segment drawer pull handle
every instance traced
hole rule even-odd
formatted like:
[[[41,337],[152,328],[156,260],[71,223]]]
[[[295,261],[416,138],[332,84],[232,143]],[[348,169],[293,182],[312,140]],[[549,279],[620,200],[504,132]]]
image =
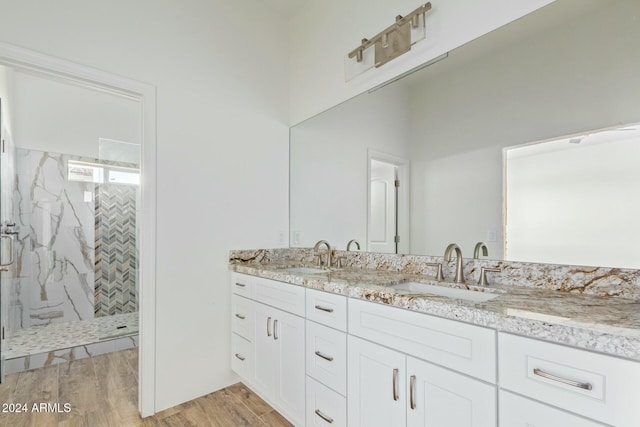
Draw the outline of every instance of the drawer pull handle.
[[[272,318],[270,317],[268,317],[267,322],[267,336],[270,337],[271,337],[272,333],[271,332],[271,322]]]
[[[319,305],[315,305],[315,309],[326,312],[331,313],[334,311],[332,308],[326,308]]]
[[[417,376],[414,375],[410,376],[410,386],[409,390],[410,394],[410,407],[413,411],[416,408],[414,396],[415,383],[416,377]]]
[[[396,369],[393,369],[392,385],[393,399],[394,401],[398,401],[399,397],[398,396],[397,387],[397,383],[399,371],[396,367]]]
[[[319,351],[315,351],[315,355],[330,362],[334,360],[334,358],[330,356],[325,355]]]
[[[273,333],[274,340],[278,340],[277,329],[278,319],[274,320],[274,324]]]
[[[318,409],[316,409],[315,412],[316,415],[325,421],[330,424],[334,422],[333,418],[331,418],[325,415]]]
[[[238,352],[237,354],[236,352],[235,357],[242,361],[246,360],[245,359],[245,357],[241,356]]]
[[[239,314],[235,314],[235,318],[236,317],[242,320],[244,320],[247,318],[244,316]]]
[[[246,287],[246,284],[241,283],[237,282],[234,284],[239,287]]]
[[[538,376],[565,384],[582,389],[588,390],[592,390],[593,386],[589,383],[584,383],[568,379],[561,377],[545,372],[538,368],[534,368],[533,373]]]

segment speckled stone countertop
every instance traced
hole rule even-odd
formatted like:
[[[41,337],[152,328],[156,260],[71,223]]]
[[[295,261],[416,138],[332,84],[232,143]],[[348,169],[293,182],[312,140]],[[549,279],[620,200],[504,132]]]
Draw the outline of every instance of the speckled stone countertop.
[[[312,264],[285,262],[258,262],[247,259],[235,263],[232,257],[228,268],[233,271],[380,303],[527,336],[640,361],[640,300],[620,297],[595,296],[534,287],[494,285],[484,288],[471,283],[460,285],[444,282],[435,282],[432,276],[397,271],[349,268],[329,270],[322,274],[291,273],[285,269]],[[458,287],[500,294],[497,298],[483,302],[476,302],[435,295],[410,293],[390,287],[390,285],[410,281],[454,287]]]

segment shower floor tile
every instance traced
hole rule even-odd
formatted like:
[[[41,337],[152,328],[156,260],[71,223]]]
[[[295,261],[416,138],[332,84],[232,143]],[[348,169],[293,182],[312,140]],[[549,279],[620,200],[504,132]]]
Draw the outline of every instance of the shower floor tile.
[[[126,313],[94,318],[95,319],[37,326],[35,326],[17,331],[8,339],[7,347],[3,353],[6,360],[42,353],[85,345],[137,334],[139,329],[138,318],[138,313]]]

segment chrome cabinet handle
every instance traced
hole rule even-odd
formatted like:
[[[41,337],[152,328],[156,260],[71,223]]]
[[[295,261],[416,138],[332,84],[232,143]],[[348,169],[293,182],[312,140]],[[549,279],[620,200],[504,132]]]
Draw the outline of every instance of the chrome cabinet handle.
[[[325,415],[318,409],[316,409],[315,412],[316,415],[325,421],[330,424],[334,422],[333,418],[331,418]]]
[[[534,375],[535,375],[551,380],[559,382],[564,384],[582,389],[588,390],[592,390],[593,386],[589,383],[584,383],[557,376],[546,372],[534,367],[533,371]]]
[[[330,356],[325,355],[319,351],[315,351],[315,355],[330,362],[334,360],[334,358]]]
[[[396,368],[397,369],[393,369],[392,390],[393,388],[393,400],[396,401],[398,400],[397,383],[398,376],[399,372],[400,371]]]
[[[274,324],[273,333],[274,340],[278,340],[277,329],[278,319],[274,320]]]
[[[239,287],[246,287],[246,284],[241,283],[237,282],[234,284]]]
[[[242,361],[246,360],[245,359],[245,357],[241,356],[238,352],[237,354],[236,352],[235,357]]]
[[[246,317],[242,315],[236,313],[235,316],[236,317],[242,320],[246,319]]]
[[[332,313],[334,310],[331,308],[326,308],[319,305],[315,305],[315,309],[330,313]]]
[[[416,407],[415,403],[414,398],[414,392],[416,376],[412,375],[411,377],[410,375],[410,385],[409,389],[410,395],[410,407],[413,411]]]
[[[268,317],[267,322],[267,336],[270,337],[271,337],[272,333],[271,332],[271,322],[272,318],[270,317]]]
[[[3,239],[8,239],[9,241],[9,262],[7,263],[2,263],[0,260],[0,267],[7,267],[13,264],[14,262],[14,256],[13,254],[14,250],[13,239],[11,235],[2,233],[0,236],[0,240]]]

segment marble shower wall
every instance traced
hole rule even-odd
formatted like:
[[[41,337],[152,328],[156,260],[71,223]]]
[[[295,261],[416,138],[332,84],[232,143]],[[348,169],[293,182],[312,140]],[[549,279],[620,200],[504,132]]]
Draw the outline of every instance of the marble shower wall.
[[[93,202],[94,184],[67,180],[67,160],[95,161],[75,156],[17,148],[16,153],[16,184],[13,194],[15,219],[19,233],[16,240],[16,280],[11,288],[9,317],[9,327],[11,331],[37,325],[89,319],[94,317],[94,219],[95,215]]]
[[[95,317],[134,312],[138,311],[137,276],[136,220],[137,215],[136,204],[138,197],[138,187],[133,185],[111,184],[107,183],[95,185],[95,245],[96,249],[95,270]]]

